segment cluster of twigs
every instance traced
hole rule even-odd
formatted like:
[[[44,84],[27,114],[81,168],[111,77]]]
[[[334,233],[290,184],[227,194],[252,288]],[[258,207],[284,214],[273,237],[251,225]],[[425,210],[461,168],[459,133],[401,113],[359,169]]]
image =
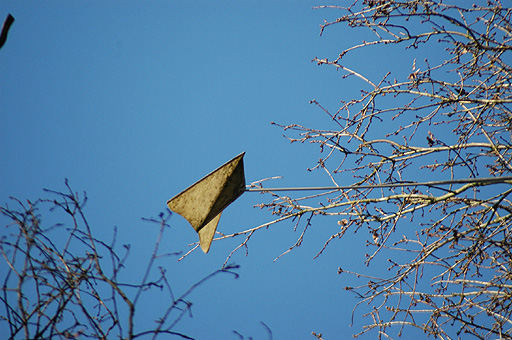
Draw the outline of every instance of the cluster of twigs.
[[[159,249],[164,232],[168,227],[169,215],[160,214],[159,218],[146,220],[159,225],[159,231],[152,254],[139,282],[124,282],[119,277],[125,268],[130,250],[129,245],[124,245],[122,252],[117,249],[115,232],[112,242],[106,243],[94,237],[83,210],[87,199],[73,192],[66,181],[67,192],[46,191],[54,198],[24,203],[13,198],[16,208],[0,207],[0,214],[9,221],[0,241],[2,284],[0,291],[0,332],[5,339],[126,339],[167,337],[171,335],[187,339],[193,338],[175,330],[177,323],[185,316],[191,313],[192,303],[186,299],[198,286],[219,273],[230,273],[237,276],[233,271],[237,266],[227,266],[202,279],[180,295],[174,294],[164,268],[156,265],[166,257],[178,255],[173,253],[161,254]],[[57,224],[46,227],[41,215],[49,205],[55,214],[65,213],[59,217],[68,220],[67,224]],[[164,310],[161,315],[153,315],[153,309],[143,303],[149,293],[162,295],[159,299]],[[154,316],[154,322],[137,324],[137,315]]]
[[[467,333],[481,339],[512,338],[512,280],[511,265],[512,226],[511,181],[503,176],[511,176],[512,84],[512,38],[511,9],[494,0],[474,4],[470,2],[451,2],[418,0],[396,1],[365,0],[353,2],[350,6],[322,6],[341,13],[339,19],[321,24],[321,34],[330,26],[345,24],[352,28],[365,29],[374,34],[375,39],[347,48],[334,58],[313,58],[314,62],[343,72],[344,77],[356,77],[362,81],[361,97],[341,100],[342,105],[333,110],[315,100],[310,101],[332,120],[333,130],[322,130],[295,124],[281,125],[291,142],[317,144],[322,156],[312,170],[324,171],[335,186],[352,176],[354,185],[371,185],[387,183],[474,178],[473,182],[446,186],[421,186],[333,190],[294,199],[273,191],[273,200],[260,206],[270,210],[276,219],[264,225],[223,237],[245,236],[244,247],[253,233],[285,220],[293,220],[304,225],[297,241],[287,252],[300,245],[309,226],[321,221],[318,216],[336,216],[341,229],[328,239],[318,255],[332,242],[340,239],[349,230],[368,230],[366,265],[382,257],[389,264],[386,272],[348,271],[341,263],[339,273],[353,274],[364,281],[358,287],[345,287],[361,299],[359,305],[368,321],[361,334],[375,329],[379,337],[390,338],[410,327],[442,339],[452,339]],[[355,53],[368,53],[380,45],[380,49],[411,50],[412,70],[402,79],[392,73],[364,75],[343,63],[345,56]],[[497,177],[497,182],[485,183],[479,177]]]

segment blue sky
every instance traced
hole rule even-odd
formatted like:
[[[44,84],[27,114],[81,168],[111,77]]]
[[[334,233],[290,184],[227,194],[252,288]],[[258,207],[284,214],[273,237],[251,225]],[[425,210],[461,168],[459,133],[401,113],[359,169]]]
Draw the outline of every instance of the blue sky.
[[[3,1],[0,10],[1,21],[10,12],[16,20],[0,53],[0,200],[3,206],[10,196],[32,200],[44,195],[42,188],[63,190],[66,177],[75,191],[87,191],[89,199],[85,212],[98,237],[110,239],[114,225],[119,229],[119,242],[132,244],[129,277],[142,270],[155,239],[157,228],[140,220],[166,210],[166,201],[226,161],[245,150],[246,183],[273,176],[284,176],[272,186],[331,185],[328,176],[305,170],[316,165],[319,156],[315,146],[290,144],[279,127],[272,126],[270,121],[330,127],[329,118],[308,101],[315,99],[336,111],[340,100],[359,96],[359,90],[367,85],[353,78],[342,79],[342,73],[310,62],[315,57],[335,58],[341,50],[365,38],[362,32],[335,25],[319,37],[319,24],[338,15],[335,10],[313,10],[318,1],[205,2],[165,1],[139,2],[134,1],[28,2]],[[339,266],[356,268],[364,263],[362,244],[368,235],[350,235],[329,247],[320,258],[312,260],[329,236],[339,228],[335,220],[323,219],[316,222],[301,247],[276,261],[272,261],[294,243],[301,232],[293,232],[293,222],[280,224],[251,238],[248,256],[238,251],[230,260],[241,266],[239,279],[222,275],[200,287],[190,298],[194,303],[193,318],[183,320],[177,330],[199,339],[237,339],[233,329],[248,338],[267,339],[267,334],[260,321],[268,325],[276,339],[313,339],[312,331],[323,333],[326,339],[345,338],[359,331],[358,325],[348,327],[355,298],[341,288],[348,284],[336,272]],[[165,263],[175,291],[181,291],[219,267],[241,239],[213,243],[209,255],[196,251],[182,261],[171,260]],[[269,221],[273,216],[252,206],[269,201],[267,196],[247,192],[223,213],[218,230],[225,233],[244,230]],[[382,66],[394,61],[408,73],[412,59],[407,52],[380,55],[377,65],[373,55],[346,56],[347,66],[374,76],[376,82],[388,71]],[[198,237],[184,219],[174,214],[164,245],[166,251],[186,250]],[[148,294],[146,308],[157,308],[161,300]]]

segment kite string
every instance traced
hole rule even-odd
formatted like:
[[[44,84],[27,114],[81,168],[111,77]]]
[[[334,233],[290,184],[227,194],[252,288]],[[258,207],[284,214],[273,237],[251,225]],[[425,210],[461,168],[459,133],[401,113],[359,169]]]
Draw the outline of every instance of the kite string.
[[[502,177],[472,178],[451,180],[420,182],[399,182],[368,185],[359,185],[337,186],[309,187],[267,188],[262,188],[250,186],[246,186],[245,192],[258,192],[281,191],[300,191],[323,190],[337,190],[360,189],[383,188],[418,186],[431,186],[455,184],[478,183],[507,183],[512,184],[512,176],[504,176]]]

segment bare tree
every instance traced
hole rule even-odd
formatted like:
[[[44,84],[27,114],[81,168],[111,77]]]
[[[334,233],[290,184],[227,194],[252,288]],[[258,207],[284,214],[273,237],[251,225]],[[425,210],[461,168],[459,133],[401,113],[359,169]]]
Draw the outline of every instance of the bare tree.
[[[341,263],[338,273],[352,275],[362,281],[358,287],[345,287],[361,299],[354,309],[354,316],[362,314],[367,322],[359,334],[375,331],[379,338],[391,338],[412,327],[444,340],[457,338],[462,334],[470,334],[481,339],[512,339],[512,277],[511,268],[512,224],[511,187],[512,71],[512,39],[511,8],[504,7],[500,1],[429,1],[357,0],[347,6],[320,6],[339,17],[321,25],[321,35],[335,25],[343,25],[372,34],[374,38],[346,48],[337,55],[312,59],[318,64],[341,72],[342,76],[361,80],[361,98],[342,98],[341,105],[334,108],[314,100],[310,102],[331,119],[333,128],[329,130],[293,124],[280,125],[292,143],[310,143],[318,145],[321,157],[311,170],[324,171],[335,187],[352,176],[355,187],[342,190],[328,190],[303,197],[289,197],[276,191],[270,192],[273,200],[259,207],[269,209],[277,218],[263,225],[219,238],[242,237],[239,249],[247,246],[252,235],[282,221],[293,220],[300,233],[298,240],[285,253],[300,245],[309,226],[331,216],[335,216],[341,229],[327,239],[317,256],[348,231],[368,231],[366,266],[376,261],[388,263],[386,272],[368,268],[348,269]],[[368,61],[374,48],[382,50],[407,50],[412,56],[405,77],[385,71],[381,74],[363,74],[352,65],[343,64],[348,55],[362,53]],[[448,185],[413,185],[426,180],[452,182]],[[373,61],[380,63],[378,53]]]
[[[0,327],[3,336],[9,339],[124,339],[174,337],[188,339],[193,338],[175,330],[179,321],[190,313],[192,304],[187,299],[196,288],[207,280],[220,273],[229,273],[237,277],[233,271],[237,266],[228,266],[214,272],[193,285],[179,296],[174,292],[167,278],[166,270],[157,264],[170,257],[178,255],[173,253],[164,254],[160,253],[160,243],[168,224],[169,215],[161,213],[158,218],[146,220],[158,225],[159,229],[154,248],[140,281],[124,282],[119,278],[125,268],[130,250],[129,245],[122,245],[122,251],[117,249],[116,232],[111,242],[107,243],[94,237],[83,210],[87,198],[85,194],[81,197],[73,192],[66,181],[67,192],[46,191],[54,197],[26,203],[13,199],[16,208],[0,207],[1,214],[8,219],[7,232],[0,240],[0,249],[3,260],[1,264],[3,281],[0,293]],[[162,314],[153,314],[153,309],[141,306],[148,291],[162,295],[161,300],[168,302]],[[45,226],[41,213],[48,207],[67,223]],[[154,323],[136,324],[137,315],[153,315]]]

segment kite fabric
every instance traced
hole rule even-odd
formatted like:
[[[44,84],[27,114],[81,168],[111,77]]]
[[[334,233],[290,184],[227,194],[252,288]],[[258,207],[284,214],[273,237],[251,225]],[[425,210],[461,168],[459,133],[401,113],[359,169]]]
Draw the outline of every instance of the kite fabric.
[[[171,199],[167,201],[169,209],[185,218],[198,233],[201,249],[206,253],[208,252],[216,230],[222,211],[244,193],[246,189],[243,161],[244,152],[237,156],[192,185]]]

